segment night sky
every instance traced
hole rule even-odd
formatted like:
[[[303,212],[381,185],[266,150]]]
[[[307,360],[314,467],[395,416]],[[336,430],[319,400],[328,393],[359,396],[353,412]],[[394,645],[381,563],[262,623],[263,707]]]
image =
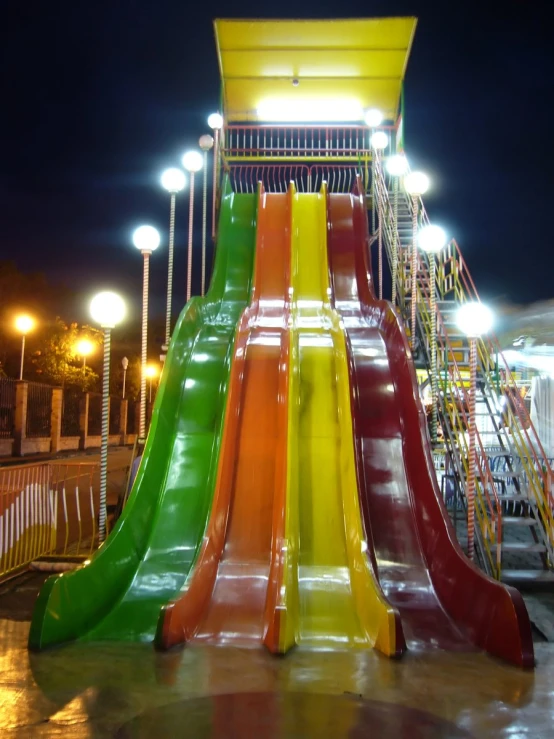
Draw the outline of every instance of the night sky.
[[[141,288],[142,260],[130,243],[131,229],[145,221],[162,229],[165,245],[169,198],[158,185],[161,170],[180,163],[180,155],[207,131],[206,116],[218,107],[219,78],[212,23],[214,17],[342,17],[416,15],[419,21],[406,79],[406,148],[412,167],[426,169],[435,185],[425,201],[433,221],[441,224],[459,241],[482,298],[523,303],[552,297],[553,136],[551,131],[554,66],[553,25],[547,20],[547,0],[452,2],[283,2],[261,10],[257,3],[195,3],[173,0],[3,0],[1,57],[2,129],[0,164],[0,258],[13,259],[22,270],[37,270],[80,291],[84,299],[97,288],[113,286],[137,303]],[[175,277],[176,309],[184,304],[187,198],[181,195],[177,209],[177,252]],[[153,304],[157,312],[163,312],[167,259],[166,247],[152,257]]]

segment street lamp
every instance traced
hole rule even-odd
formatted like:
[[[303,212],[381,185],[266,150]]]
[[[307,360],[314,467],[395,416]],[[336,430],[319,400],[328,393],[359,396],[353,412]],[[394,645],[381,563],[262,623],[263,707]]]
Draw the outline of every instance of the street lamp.
[[[434,445],[437,440],[438,412],[437,373],[437,339],[436,316],[436,268],[435,255],[443,249],[447,242],[446,234],[440,226],[428,225],[420,230],[418,236],[418,246],[428,254],[430,273],[430,301],[431,323],[430,352],[431,389],[432,405],[431,428],[431,440]]]
[[[467,499],[468,523],[468,556],[472,561],[474,558],[475,503],[475,470],[476,462],[475,457],[476,421],[475,404],[477,364],[477,339],[491,330],[493,323],[493,314],[488,307],[479,302],[467,302],[458,309],[456,320],[458,327],[469,338],[470,352],[470,379],[468,419],[468,472],[466,493]]]
[[[206,258],[206,233],[207,211],[207,173],[208,161],[207,163],[208,152],[214,145],[214,140],[211,135],[205,134],[199,138],[199,145],[203,152],[203,200],[202,223],[202,244],[201,267],[201,295],[204,295],[205,289],[205,274],[206,270],[205,266]]]
[[[24,360],[26,336],[28,332],[33,330],[35,326],[35,322],[33,318],[28,315],[22,314],[24,315],[17,316],[15,320],[15,329],[22,334],[21,358],[20,365],[20,371],[19,380],[23,380],[23,374]]]
[[[83,362],[83,375],[85,374],[86,366],[86,357],[93,353],[94,349],[94,345],[89,339],[83,338],[76,343],[75,349],[76,353],[82,358]]]
[[[147,358],[147,336],[149,269],[149,260],[151,253],[157,249],[160,243],[160,234],[156,229],[149,225],[145,225],[136,229],[133,234],[133,242],[135,247],[140,250],[143,256],[143,284],[142,317],[141,362],[141,381],[139,437],[144,440],[146,432],[146,385],[145,370]]]
[[[219,157],[220,131],[224,122],[222,115],[218,113],[213,113],[208,116],[207,123],[214,132],[214,145],[213,170],[213,175],[212,212],[212,239],[215,238],[216,230],[216,211],[217,185],[219,178]]]
[[[412,201],[412,234],[411,257],[411,346],[413,351],[415,350],[416,334],[416,320],[417,286],[416,284],[418,261],[417,239],[419,204],[419,199],[429,188],[429,179],[425,173],[415,171],[408,174],[404,177],[404,186],[409,196],[410,194]]]
[[[100,467],[99,532],[99,541],[104,542],[106,535],[107,469],[109,422],[109,384],[110,360],[111,330],[125,318],[126,309],[124,301],[117,293],[105,291],[95,295],[90,304],[90,311],[92,318],[104,329],[103,385],[102,383],[102,421]]]
[[[382,300],[383,296],[383,269],[382,265],[383,231],[382,227],[383,221],[382,203],[383,199],[382,194],[377,193],[378,227],[378,270],[379,292],[379,299]],[[377,131],[371,135],[370,141],[374,154],[372,158],[375,163],[375,171],[377,168],[377,163],[381,153],[388,145],[389,139],[386,133],[382,131]],[[375,199],[372,206],[375,211]],[[374,187],[374,196],[377,190]]]
[[[168,271],[167,292],[166,315],[165,346],[169,346],[171,331],[172,286],[173,276],[174,241],[175,225],[175,216],[176,194],[184,189],[186,182],[185,174],[181,169],[175,168],[169,168],[162,173],[161,180],[162,187],[170,193],[170,212],[168,248]]]
[[[393,230],[392,253],[392,293],[391,300],[394,306],[396,302],[397,281],[399,250],[401,246],[398,229],[398,208],[399,178],[405,175],[408,170],[408,162],[406,158],[403,154],[398,154],[389,158],[386,165],[388,173],[393,177]]]
[[[146,368],[146,376],[149,380],[149,402],[152,403],[152,387],[153,379],[158,376],[159,372],[157,367],[154,365],[148,365]]]
[[[129,361],[127,357],[123,357],[121,361],[122,366],[123,370],[123,381],[122,394],[122,398],[125,399],[126,379],[126,375],[128,367]]]
[[[203,163],[203,157],[198,151],[190,150],[184,154],[182,161],[183,165],[190,175],[189,204],[189,221],[188,244],[187,267],[187,286],[186,301],[190,301],[192,284],[192,250],[193,230],[194,196],[194,175],[201,170]]]

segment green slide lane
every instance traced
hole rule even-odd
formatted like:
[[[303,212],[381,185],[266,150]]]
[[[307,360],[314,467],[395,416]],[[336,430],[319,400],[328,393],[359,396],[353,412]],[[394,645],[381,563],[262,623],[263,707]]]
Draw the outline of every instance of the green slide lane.
[[[193,298],[184,309],[174,331],[156,400],[150,430],[143,457],[130,498],[114,530],[89,563],[78,570],[48,579],[40,592],[34,611],[29,636],[29,647],[36,650],[76,639],[152,640],[154,636],[160,609],[179,592],[196,557],[212,503],[236,326],[250,298],[255,241],[257,199],[255,194],[232,194],[227,188],[222,201],[216,257],[210,290],[204,298]]]

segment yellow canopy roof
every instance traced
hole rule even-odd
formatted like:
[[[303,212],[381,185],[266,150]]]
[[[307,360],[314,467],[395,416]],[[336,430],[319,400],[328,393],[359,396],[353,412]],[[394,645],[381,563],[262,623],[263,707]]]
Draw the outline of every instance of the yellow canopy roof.
[[[227,121],[325,120],[359,120],[363,109],[376,107],[382,111],[386,119],[395,119],[398,112],[401,88],[417,21],[412,17],[339,20],[215,20],[214,25],[223,90],[224,115]]]

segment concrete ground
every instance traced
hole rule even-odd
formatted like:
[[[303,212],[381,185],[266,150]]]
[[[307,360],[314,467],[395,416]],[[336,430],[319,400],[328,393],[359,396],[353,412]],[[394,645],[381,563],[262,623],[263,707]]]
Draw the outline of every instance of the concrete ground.
[[[270,655],[266,650],[195,646],[168,653],[157,653],[150,644],[110,643],[76,643],[35,655],[27,651],[28,622],[3,618],[0,622],[0,736],[12,739],[59,737],[66,739],[121,737],[166,739],[175,737],[252,739],[372,737],[417,738],[449,737],[502,738],[551,736],[554,723],[554,646],[546,643],[536,644],[537,668],[527,672],[504,664],[481,653],[409,652],[399,660],[391,660],[374,651],[312,651],[297,648],[283,658]]]

